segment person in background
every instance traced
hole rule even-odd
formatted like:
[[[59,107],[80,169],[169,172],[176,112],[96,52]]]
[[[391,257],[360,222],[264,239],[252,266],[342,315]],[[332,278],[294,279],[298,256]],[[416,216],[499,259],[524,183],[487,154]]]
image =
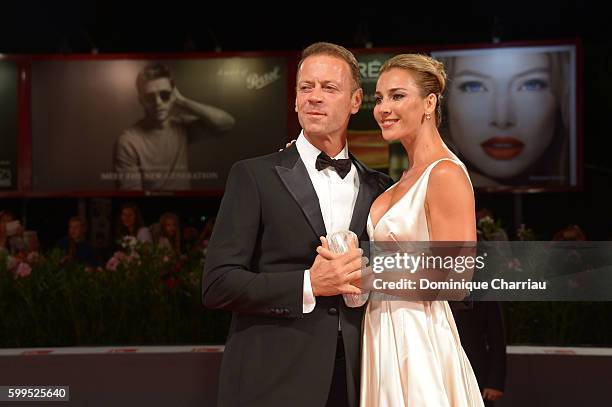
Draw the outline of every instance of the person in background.
[[[492,407],[495,401],[501,399],[504,393],[506,373],[506,344],[505,327],[499,302],[493,301],[477,301],[467,302],[452,302],[451,307],[459,333],[462,345],[470,361],[478,382],[484,402],[486,407]]]
[[[4,210],[6,211],[0,211],[0,250],[4,250],[8,253],[15,253],[26,250],[26,245],[24,239],[24,230],[19,221],[15,219],[14,213]]]
[[[213,232],[214,226],[216,221],[216,217],[212,216],[214,217],[207,218],[202,229],[199,235],[198,240],[196,244],[196,250],[203,250],[205,255],[206,254],[209,242]]]
[[[145,226],[138,206],[134,203],[130,202],[122,205],[116,228],[116,239],[119,244],[124,237],[129,236],[135,237],[137,241],[141,243],[152,243],[152,238],[150,230]]]
[[[93,249],[90,243],[85,239],[87,226],[85,219],[79,216],[72,216],[68,222],[68,235],[57,242],[56,247],[63,251],[65,255],[62,262],[73,261],[81,262],[92,266],[96,264],[96,261]]]
[[[586,235],[578,225],[573,224],[567,226],[567,227],[556,232],[552,239],[554,241],[586,241]]]
[[[181,255],[181,241],[180,226],[178,217],[175,213],[167,212],[160,217],[158,225],[153,234],[156,247],[166,249],[177,255]]]

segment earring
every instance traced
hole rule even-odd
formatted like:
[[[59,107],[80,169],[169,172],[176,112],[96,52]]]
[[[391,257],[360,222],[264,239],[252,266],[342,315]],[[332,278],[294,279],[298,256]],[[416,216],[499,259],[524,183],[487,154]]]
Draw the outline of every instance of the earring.
[[[425,117],[426,117],[427,120],[430,120],[431,119],[431,115],[430,113],[426,113]]]

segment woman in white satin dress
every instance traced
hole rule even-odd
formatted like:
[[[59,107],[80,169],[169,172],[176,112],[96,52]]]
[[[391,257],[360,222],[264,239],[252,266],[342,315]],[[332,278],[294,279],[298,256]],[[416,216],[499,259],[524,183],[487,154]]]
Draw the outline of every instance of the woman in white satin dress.
[[[367,227],[370,239],[376,241],[476,241],[476,231],[473,189],[465,167],[443,142],[437,129],[441,119],[440,98],[444,90],[446,77],[442,63],[426,56],[413,54],[403,54],[388,60],[382,67],[376,90],[376,103],[374,114],[386,141],[400,141],[409,156],[410,166],[399,181],[379,197],[372,205]],[[483,406],[476,378],[460,342],[453,316],[446,301],[391,301],[371,299],[364,316],[361,391],[361,407],[368,407],[439,407]]]

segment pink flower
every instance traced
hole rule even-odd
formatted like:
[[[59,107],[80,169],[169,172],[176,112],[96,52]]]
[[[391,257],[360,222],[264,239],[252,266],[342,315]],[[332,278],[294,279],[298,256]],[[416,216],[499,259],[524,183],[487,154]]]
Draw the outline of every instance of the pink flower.
[[[126,258],[126,254],[122,251],[116,251],[113,255],[113,257],[117,257],[116,258],[121,261],[125,259]]]
[[[114,254],[108,261],[106,265],[106,269],[112,271],[116,271],[119,265],[126,259],[126,255],[122,252],[118,251],[114,253]]]
[[[40,257],[38,252],[34,251],[28,253],[26,258],[27,262],[31,264],[36,262],[38,261]]]
[[[510,260],[509,260],[507,264],[508,269],[518,271],[522,271],[522,268],[520,260],[518,258],[514,258]]]
[[[27,263],[23,262],[21,262],[17,267],[16,271],[15,272],[15,278],[23,278],[28,277],[31,273],[31,268]]]
[[[108,261],[106,265],[106,269],[112,271],[116,271],[118,266],[119,266],[120,262],[117,258],[113,256]]]
[[[131,263],[132,261],[140,259],[140,255],[136,251],[132,251],[127,258],[127,262]]]

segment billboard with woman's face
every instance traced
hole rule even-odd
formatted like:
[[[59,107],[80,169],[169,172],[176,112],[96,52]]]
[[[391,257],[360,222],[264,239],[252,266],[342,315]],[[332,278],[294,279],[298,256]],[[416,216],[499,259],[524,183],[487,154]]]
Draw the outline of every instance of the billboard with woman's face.
[[[443,100],[444,114],[441,132],[449,145],[468,166],[474,186],[493,189],[504,187],[537,188],[577,187],[576,58],[576,50],[574,45],[522,47],[442,51],[432,52],[432,56],[444,63],[449,78]]]

